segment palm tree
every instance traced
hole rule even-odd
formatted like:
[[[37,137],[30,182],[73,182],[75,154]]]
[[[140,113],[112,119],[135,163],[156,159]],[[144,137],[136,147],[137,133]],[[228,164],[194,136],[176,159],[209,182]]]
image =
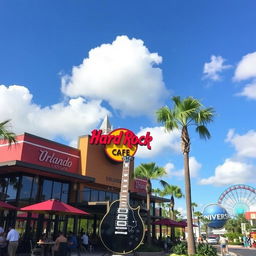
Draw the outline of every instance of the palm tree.
[[[172,220],[176,219],[175,218],[174,213],[174,209],[175,203],[174,196],[175,198],[179,198],[183,197],[183,194],[181,190],[178,186],[171,185],[165,181],[161,180],[160,182],[164,189],[161,193],[162,196],[170,195],[170,215]],[[175,232],[174,227],[171,227],[171,239],[174,240],[175,236]]]
[[[174,220],[174,210],[175,202],[174,198],[180,198],[184,196],[181,190],[178,186],[171,185],[165,181],[163,180],[160,181],[160,182],[164,189],[160,193],[161,197],[162,196],[170,195],[170,215],[173,220]]]
[[[7,125],[10,121],[11,120],[7,120],[0,123],[0,139],[2,139],[7,140],[9,145],[13,144],[11,143],[16,143],[16,138],[14,137],[16,137],[15,133],[12,132],[8,130]]]
[[[134,176],[137,177],[143,178],[147,180],[146,190],[147,196],[147,243],[150,244],[151,244],[151,232],[150,213],[150,199],[152,192],[152,187],[151,180],[153,179],[157,179],[161,177],[166,174],[166,170],[162,167],[157,166],[155,163],[151,162],[152,163],[143,163],[139,165],[139,166],[135,168]]]
[[[210,134],[206,126],[206,124],[213,121],[214,111],[212,108],[204,108],[199,100],[195,99],[192,97],[188,97],[182,100],[180,97],[173,97],[172,100],[174,104],[173,110],[167,106],[160,108],[157,112],[157,121],[163,123],[167,131],[171,131],[175,129],[181,129],[181,147],[184,158],[184,172],[185,184],[186,206],[187,214],[188,236],[188,255],[195,254],[195,244],[194,239],[192,218],[191,197],[191,186],[190,177],[189,162],[190,142],[190,138],[188,130],[189,126],[196,125],[196,131],[200,137],[205,139],[210,138]]]
[[[198,231],[198,235],[200,238],[201,234],[201,230],[200,219],[204,218],[203,217],[203,215],[200,211],[196,211],[195,213],[194,211],[194,216],[197,217]]]

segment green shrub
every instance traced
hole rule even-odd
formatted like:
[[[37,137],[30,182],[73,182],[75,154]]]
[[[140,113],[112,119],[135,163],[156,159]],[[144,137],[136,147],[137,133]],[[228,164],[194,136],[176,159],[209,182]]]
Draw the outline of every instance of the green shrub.
[[[183,242],[181,242],[172,247],[172,251],[175,255],[176,254],[180,255],[185,254],[186,256],[187,252],[187,243]]]
[[[199,244],[197,248],[197,254],[201,256],[217,256],[217,249],[212,246],[208,244]]]

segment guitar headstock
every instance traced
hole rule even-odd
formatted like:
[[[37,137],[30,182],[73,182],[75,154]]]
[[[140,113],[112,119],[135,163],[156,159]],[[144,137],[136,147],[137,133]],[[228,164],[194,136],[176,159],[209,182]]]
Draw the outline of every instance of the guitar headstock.
[[[133,161],[133,157],[131,156],[124,156],[123,158],[123,162],[125,163],[129,163],[132,159]]]

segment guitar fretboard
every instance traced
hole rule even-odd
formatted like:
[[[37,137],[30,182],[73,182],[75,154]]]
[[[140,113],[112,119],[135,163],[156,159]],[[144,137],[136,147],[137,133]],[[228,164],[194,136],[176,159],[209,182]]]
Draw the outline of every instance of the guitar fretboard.
[[[120,199],[120,203],[119,207],[122,208],[127,208],[127,206],[129,202],[129,184],[130,166],[130,157],[125,157],[123,163],[123,167],[121,183]]]

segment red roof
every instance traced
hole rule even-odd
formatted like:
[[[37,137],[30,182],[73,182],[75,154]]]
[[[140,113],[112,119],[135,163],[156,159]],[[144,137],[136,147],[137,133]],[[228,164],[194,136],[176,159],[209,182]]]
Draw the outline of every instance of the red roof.
[[[43,213],[43,214],[47,213],[69,215],[85,215],[90,214],[86,212],[72,206],[64,203],[58,200],[52,199],[50,199],[50,200],[24,207],[19,210],[23,211],[27,211],[39,213]]]

